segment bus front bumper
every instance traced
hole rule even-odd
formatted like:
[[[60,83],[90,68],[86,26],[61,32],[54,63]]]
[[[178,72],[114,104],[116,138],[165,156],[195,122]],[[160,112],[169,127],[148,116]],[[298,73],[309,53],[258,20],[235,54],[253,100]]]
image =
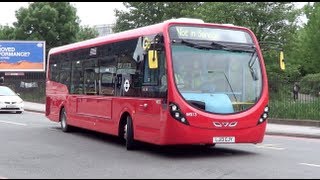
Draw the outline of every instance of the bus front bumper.
[[[201,144],[221,144],[246,143],[250,143],[255,144],[260,143],[263,141],[265,133],[267,121],[254,127],[245,128],[241,129],[225,129],[221,130],[217,129],[209,129],[201,128],[185,125],[181,123],[177,122],[170,123],[167,130],[164,134],[165,138],[162,138],[163,141],[159,144],[168,145],[174,145],[183,144],[188,145],[188,144],[192,145]]]

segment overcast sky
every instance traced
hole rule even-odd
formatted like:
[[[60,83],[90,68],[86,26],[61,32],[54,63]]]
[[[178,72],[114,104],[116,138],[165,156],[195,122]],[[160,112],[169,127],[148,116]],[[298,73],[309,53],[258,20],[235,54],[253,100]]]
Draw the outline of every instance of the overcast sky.
[[[104,24],[110,24],[115,23],[114,8],[121,9],[125,9],[121,2],[71,2],[77,9],[77,14],[81,21],[80,25],[88,25],[90,26]],[[12,25],[13,22],[16,22],[15,11],[19,9],[21,7],[26,7],[28,6],[28,2],[0,2],[0,13],[1,11],[0,20],[0,25]],[[307,2],[296,2],[297,7],[301,8]],[[302,21],[304,21],[304,18],[302,18]]]
[[[75,6],[77,9],[77,14],[81,21],[80,25],[88,25],[90,26],[102,24],[108,24],[115,23],[114,8],[120,9],[124,9],[124,7],[121,2],[71,2],[71,4]],[[28,2],[0,2],[0,13],[1,11],[0,20],[0,25],[12,25],[12,23],[17,21],[16,17],[15,16],[15,11],[19,9],[21,7],[28,7]]]

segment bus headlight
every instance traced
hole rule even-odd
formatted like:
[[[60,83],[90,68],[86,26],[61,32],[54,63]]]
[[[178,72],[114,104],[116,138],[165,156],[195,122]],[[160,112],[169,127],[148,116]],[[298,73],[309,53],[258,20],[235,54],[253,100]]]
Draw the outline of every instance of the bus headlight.
[[[261,118],[259,119],[259,123],[261,123],[265,120],[262,118]]]
[[[173,111],[177,111],[177,109],[178,109],[176,105],[173,104],[171,107],[172,112]]]
[[[257,124],[258,125],[264,122],[268,117],[269,109],[268,104],[264,109],[264,111],[260,117]]]
[[[169,105],[170,109],[170,113],[173,118],[184,124],[189,125],[189,124],[186,118],[182,112],[181,111],[178,105],[174,103],[170,103]]]

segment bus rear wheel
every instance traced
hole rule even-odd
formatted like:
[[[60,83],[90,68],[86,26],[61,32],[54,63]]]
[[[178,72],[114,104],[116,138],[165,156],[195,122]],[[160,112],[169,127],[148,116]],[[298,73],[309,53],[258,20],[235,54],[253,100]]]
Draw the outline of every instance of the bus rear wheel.
[[[130,116],[127,116],[126,122],[124,126],[124,138],[126,142],[126,149],[128,150],[132,150],[136,148],[136,143],[134,139],[134,135],[132,119]]]
[[[60,118],[60,122],[61,128],[63,132],[69,132],[71,128],[67,123],[67,117],[65,109],[63,108],[61,111]]]

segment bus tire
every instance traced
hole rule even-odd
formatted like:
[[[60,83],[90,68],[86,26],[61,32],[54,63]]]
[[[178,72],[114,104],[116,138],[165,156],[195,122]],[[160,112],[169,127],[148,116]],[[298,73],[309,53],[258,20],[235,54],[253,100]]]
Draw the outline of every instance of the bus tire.
[[[134,139],[134,135],[133,126],[132,118],[129,116],[127,116],[127,121],[125,127],[125,133],[126,145],[126,149],[129,150],[134,150],[136,146],[136,143]]]
[[[60,117],[60,125],[63,132],[70,132],[71,128],[67,123],[67,117],[65,109],[64,108],[61,110]]]

